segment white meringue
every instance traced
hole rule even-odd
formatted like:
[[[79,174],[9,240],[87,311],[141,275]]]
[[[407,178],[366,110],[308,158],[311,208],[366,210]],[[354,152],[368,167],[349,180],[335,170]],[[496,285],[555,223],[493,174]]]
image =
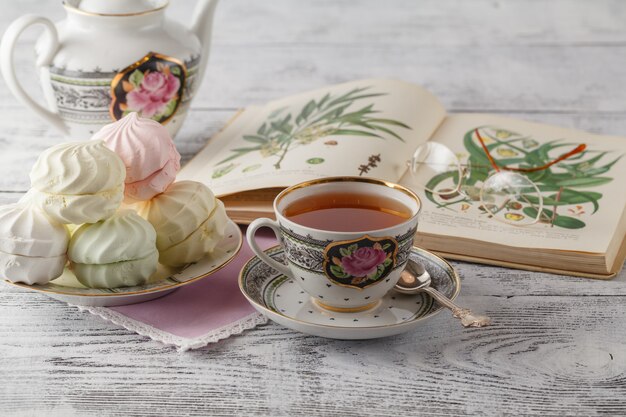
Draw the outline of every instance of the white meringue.
[[[112,151],[106,147],[102,141],[87,141],[85,142],[76,142],[62,143],[47,149],[39,157],[32,169],[30,175],[32,187],[40,191],[52,194],[75,195],[92,194],[114,189],[124,183],[126,170],[123,161]]]
[[[155,228],[157,235],[157,248],[162,251],[184,240],[204,223],[215,208],[217,200],[211,190],[202,183],[191,181],[180,181],[173,184],[164,192],[137,208],[139,214],[150,222]]]
[[[223,203],[217,199],[217,204],[211,216],[186,238],[182,241],[159,252],[159,262],[165,265],[176,267],[185,265],[189,263],[195,262],[214,251],[218,243],[223,239],[227,225],[228,219]]]
[[[30,173],[32,188],[40,193],[30,192],[27,199],[32,198],[51,218],[62,223],[72,223],[76,224],[91,223],[107,218],[119,207],[123,198],[125,168],[121,159],[100,141],[62,143],[46,150],[41,154]]]
[[[51,220],[46,214],[33,204],[25,203],[18,203],[0,207],[0,276],[12,282],[23,282],[30,285],[35,284],[44,284],[62,275],[66,260],[66,255],[69,239],[69,232],[65,226]]]
[[[116,188],[98,193],[81,195],[73,195],[51,194],[32,189],[24,196],[22,201],[30,200],[37,204],[50,217],[60,223],[77,225],[85,223],[94,223],[112,216],[120,206],[123,199],[123,185]]]
[[[120,287],[141,285],[145,283],[151,275],[156,272],[158,261],[158,253],[155,248],[153,252],[144,258],[107,264],[87,264],[73,263],[72,268],[75,275],[80,282],[87,287],[92,288],[116,288]]]
[[[0,251],[5,253],[33,257],[55,257],[66,254],[69,240],[69,232],[65,226],[53,221],[41,210],[32,204],[19,203],[0,206]]]
[[[120,210],[108,219],[92,224],[86,224],[78,228],[73,234],[69,244],[68,255],[74,273],[79,281],[87,286],[99,288],[113,288],[121,286],[138,285],[145,282],[156,270],[158,261],[156,245],[156,233],[152,225],[132,210]]]
[[[63,272],[67,259],[65,254],[59,256],[47,257],[34,257],[11,254],[0,252],[0,276],[7,279],[12,282],[22,282],[29,285],[38,284],[43,285],[54,279],[59,277]]]

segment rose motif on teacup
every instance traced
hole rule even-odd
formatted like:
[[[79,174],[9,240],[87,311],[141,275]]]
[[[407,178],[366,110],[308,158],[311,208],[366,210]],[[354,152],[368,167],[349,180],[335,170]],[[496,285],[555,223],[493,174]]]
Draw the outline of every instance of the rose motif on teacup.
[[[324,251],[324,259],[323,266],[325,274],[329,279],[338,285],[362,289],[383,281],[396,265],[396,258],[398,247],[397,241],[391,237],[374,238],[367,235],[357,240],[335,242],[327,246]]]
[[[150,53],[137,62],[118,73],[111,83],[112,100],[110,109],[110,113],[113,119],[118,120],[131,112],[136,112],[144,118],[150,118],[164,124],[175,114],[182,99],[186,75],[186,69],[184,63],[176,59],[158,54]]]

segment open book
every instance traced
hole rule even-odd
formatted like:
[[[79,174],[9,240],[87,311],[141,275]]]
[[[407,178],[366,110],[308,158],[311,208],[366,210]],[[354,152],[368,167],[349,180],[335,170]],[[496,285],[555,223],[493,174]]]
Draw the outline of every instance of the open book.
[[[451,258],[528,269],[608,279],[619,271],[626,256],[626,195],[624,183],[626,176],[626,138],[604,136],[485,114],[448,114],[435,97],[417,85],[399,81],[369,79],[333,86],[244,109],[184,167],[178,178],[200,181],[209,186],[225,203],[230,217],[237,222],[245,224],[258,217],[273,217],[272,200],[281,189],[299,182],[326,176],[362,176],[379,178],[407,186],[420,196],[423,206],[415,244]],[[428,141],[440,143],[452,150],[463,165],[470,158],[486,158],[477,140],[477,131],[499,166],[513,167],[531,164],[544,164],[577,145],[587,144],[584,151],[547,168],[532,178],[543,195],[544,207],[539,223],[522,227],[499,222],[489,216],[476,195],[481,182],[471,178],[463,193],[444,197],[425,191],[416,181],[407,164],[417,147]],[[533,208],[521,203],[511,207],[512,219],[532,215]]]

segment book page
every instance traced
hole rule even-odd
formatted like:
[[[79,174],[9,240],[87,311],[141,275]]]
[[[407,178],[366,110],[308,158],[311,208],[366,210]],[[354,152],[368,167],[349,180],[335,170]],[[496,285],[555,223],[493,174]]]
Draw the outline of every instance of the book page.
[[[328,176],[370,176],[397,182],[406,170],[406,164],[414,149],[429,138],[445,117],[445,111],[436,98],[422,88],[406,82],[387,80],[361,80],[305,93],[271,102],[264,106],[248,108],[209,143],[179,174],[179,179],[189,179],[204,182],[219,196],[261,188],[284,187],[307,180]]]
[[[401,183],[416,191],[424,203],[418,232],[454,237],[461,237],[517,247],[553,249],[597,253],[605,253],[608,249],[618,247],[626,231],[622,218],[626,204],[624,181],[626,177],[626,138],[595,135],[584,132],[490,115],[470,114],[449,115],[430,140],[446,146],[454,152],[466,170],[462,178],[459,192],[443,196],[424,192],[424,181],[409,173],[402,178]],[[480,200],[480,190],[486,178],[494,169],[478,139],[476,128],[497,165],[501,167],[541,167],[585,143],[587,148],[551,166],[529,173],[520,173],[536,183],[544,204],[538,223],[521,227],[495,220],[484,208]],[[510,223],[523,222],[540,212],[532,201],[518,199],[499,207]],[[443,175],[426,184],[432,190],[442,185],[452,187],[456,180]],[[435,183],[439,181],[451,181],[448,185]],[[472,169],[472,164],[483,166]]]

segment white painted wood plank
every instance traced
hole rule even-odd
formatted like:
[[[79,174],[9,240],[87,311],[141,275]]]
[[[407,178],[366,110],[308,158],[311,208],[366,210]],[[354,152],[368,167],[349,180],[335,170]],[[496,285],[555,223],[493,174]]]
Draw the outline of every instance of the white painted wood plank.
[[[621,328],[625,318],[624,297],[462,297],[466,303],[482,308],[496,319],[496,326],[483,329],[464,329],[444,312],[417,331],[392,338],[359,342],[327,340],[295,333],[272,324],[202,350],[180,354],[149,340],[125,332],[60,303],[49,304],[38,297],[5,296],[0,308],[0,316],[13,315],[10,323],[0,322],[2,384],[0,388],[0,410],[10,416],[28,410],[70,412],[64,415],[243,415],[302,416],[335,415],[355,416],[440,415],[621,415],[625,413],[626,336]]]
[[[509,0],[505,1],[473,0],[469,6],[465,0],[395,0],[381,7],[379,0],[317,0],[311,1],[273,0],[269,3],[250,0],[229,0],[220,2],[216,16],[215,42],[219,44],[242,44],[247,45],[270,44],[308,44],[459,45],[559,45],[622,44],[626,43],[626,28],[623,23],[626,7],[622,0]],[[64,17],[65,13],[58,0],[22,0],[18,2],[5,0],[0,18],[0,29],[24,13],[38,13],[56,21]],[[167,15],[188,25],[196,1],[172,1]],[[25,33],[26,39],[35,39],[37,31]]]
[[[396,78],[423,85],[442,101],[448,110],[513,111],[626,111],[626,73],[623,69],[626,46],[592,46],[570,47],[544,46],[455,46],[351,45],[288,45],[216,45],[212,53],[206,77],[195,97],[193,105],[197,108],[238,108],[333,84],[365,78]],[[23,76],[27,89],[35,95],[40,94],[34,71],[32,57],[19,55],[16,64]],[[17,102],[2,83],[0,87],[0,109],[18,106]]]
[[[472,7],[464,7],[457,1],[398,2],[381,13],[373,0],[352,3],[319,1],[294,3],[286,1],[257,2],[243,1],[221,2],[218,11],[215,44],[207,77],[195,102],[196,107],[235,108],[338,82],[373,76],[400,78],[420,83],[431,89],[449,109],[514,110],[626,110],[626,90],[618,87],[626,85],[622,58],[625,54],[626,25],[622,24],[626,11],[626,4],[619,1],[521,1],[495,2],[483,0],[472,2]],[[10,3],[2,15],[3,26],[26,11],[38,12],[60,18],[64,13],[57,1]],[[39,94],[33,64],[32,37],[26,38],[17,54],[17,64],[28,90]],[[181,20],[189,15],[192,2],[172,4],[172,14]],[[18,106],[4,85],[0,82],[0,107]]]
[[[449,110],[516,111],[549,110],[572,111],[625,111],[626,104],[626,72],[621,69],[626,53],[626,47],[538,47],[518,46],[496,47],[454,47],[352,46],[315,46],[305,47],[297,46],[248,48],[244,47],[217,48],[211,59],[208,77],[195,101],[196,107],[239,107],[249,103],[263,103],[268,99],[336,83],[371,77],[396,78],[420,84],[430,90]]]

